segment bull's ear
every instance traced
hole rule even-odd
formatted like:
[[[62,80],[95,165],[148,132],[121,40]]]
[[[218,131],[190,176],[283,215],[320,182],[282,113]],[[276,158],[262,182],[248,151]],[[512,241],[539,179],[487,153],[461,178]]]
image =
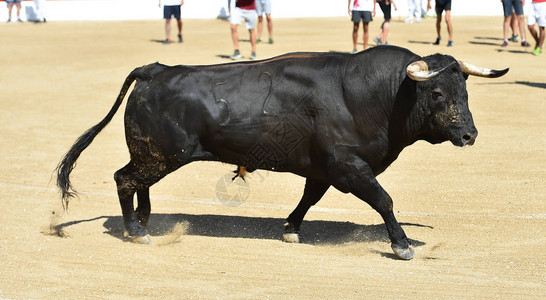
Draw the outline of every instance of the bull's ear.
[[[458,61],[459,64],[461,69],[465,74],[470,75],[489,78],[495,78],[500,77],[506,74],[509,70],[509,68],[507,68],[503,70],[495,70],[479,67],[462,61]]]
[[[411,63],[407,68],[407,76],[416,81],[425,81],[433,78],[439,75],[449,67],[454,63],[452,63],[442,68],[434,70],[428,70],[428,65],[425,61],[422,60]]]

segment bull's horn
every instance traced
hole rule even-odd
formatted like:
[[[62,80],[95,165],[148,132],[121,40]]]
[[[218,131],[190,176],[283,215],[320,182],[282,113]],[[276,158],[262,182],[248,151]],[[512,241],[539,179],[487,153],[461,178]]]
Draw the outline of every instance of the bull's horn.
[[[425,81],[433,78],[437,76],[447,69],[451,64],[445,67],[439,69],[433,70],[428,70],[428,66],[426,62],[421,60],[411,63],[407,68],[407,75],[412,79],[416,81]]]
[[[503,70],[495,70],[479,67],[476,66],[462,61],[458,61],[459,64],[462,71],[467,74],[477,76],[491,78],[496,78],[504,75],[508,72],[509,68],[507,68]]]

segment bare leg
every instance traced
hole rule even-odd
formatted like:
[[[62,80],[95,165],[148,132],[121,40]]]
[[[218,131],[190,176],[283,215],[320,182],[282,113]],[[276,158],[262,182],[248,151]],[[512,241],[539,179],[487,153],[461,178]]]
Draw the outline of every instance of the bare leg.
[[[273,22],[270,14],[268,14],[266,15],[268,31],[269,37],[271,40],[273,37]]]
[[[263,16],[258,16],[258,26],[257,24],[258,29],[258,33],[257,38],[261,39],[263,30]]]
[[[545,27],[539,27],[539,28],[540,33],[539,38],[538,46],[542,51],[544,43],[546,36],[546,32]]]
[[[363,26],[363,33],[364,49],[365,51],[368,47],[369,31],[369,23],[367,22],[365,22]]]
[[[358,36],[359,22],[353,22],[353,31],[352,35],[353,43],[353,49],[357,49],[357,42]]]
[[[256,51],[256,30],[254,29],[250,29],[249,32],[250,39],[252,51],[253,52],[255,53]]]
[[[182,33],[183,24],[182,19],[177,19],[178,30],[178,34],[181,35]]]
[[[8,22],[11,18],[12,12],[14,2],[8,2]]]
[[[440,38],[441,38],[441,27],[442,15],[440,14],[437,15],[436,25],[437,37]]]
[[[445,21],[446,21],[449,38],[450,41],[453,41],[453,28],[451,20],[451,10],[447,10],[445,16]]]
[[[20,19],[21,3],[22,2],[16,2],[17,13],[17,17],[19,21]]]
[[[167,19],[165,19],[165,28],[166,42],[170,42],[171,40],[170,41],[171,24],[171,19],[169,18]]]
[[[508,16],[504,18],[503,26],[503,30],[504,40],[508,40],[508,37],[510,28],[511,20],[512,16]]]
[[[231,34],[233,45],[235,50],[239,50],[239,40],[238,31],[237,29],[238,25],[236,24],[231,24],[230,26],[231,30]]]
[[[382,44],[386,44],[386,43],[388,40],[388,35],[390,27],[390,22],[388,21],[384,21],[383,25],[382,23],[382,27],[383,33],[381,37],[382,43]]]
[[[521,36],[521,40],[522,42],[526,40],[526,36],[525,25],[524,15],[522,14],[517,16],[519,28]]]
[[[536,30],[534,25],[528,25],[528,29],[531,35],[535,41],[538,46],[539,43],[539,34],[538,36],[537,30]]]
[[[511,15],[511,18],[510,27],[512,31],[512,35],[516,35],[517,30],[519,29],[518,26],[518,20],[516,15],[514,11]],[[520,30],[520,34],[521,36],[521,32]]]

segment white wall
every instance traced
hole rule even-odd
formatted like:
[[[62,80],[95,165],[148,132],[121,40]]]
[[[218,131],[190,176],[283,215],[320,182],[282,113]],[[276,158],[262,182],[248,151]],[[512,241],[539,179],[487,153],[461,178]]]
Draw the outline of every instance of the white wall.
[[[158,7],[158,0],[51,0],[46,2],[45,15],[48,21],[65,20],[125,20],[162,19],[162,8]],[[272,0],[273,18],[315,17],[347,16],[347,0]],[[502,16],[503,12],[501,2],[497,0],[452,0],[452,15],[467,15]],[[216,18],[227,9],[227,0],[185,0],[182,10],[182,17],[187,19],[196,18]],[[395,0],[398,10],[393,12],[393,16],[407,16],[407,0]],[[26,10],[33,10],[33,1],[24,1],[21,15],[23,20],[27,20]],[[0,22],[7,20],[8,14],[7,7],[0,7]],[[422,0],[423,8],[426,9],[427,0]],[[11,18],[15,19],[15,6]],[[381,11],[378,6],[377,13],[381,17]]]

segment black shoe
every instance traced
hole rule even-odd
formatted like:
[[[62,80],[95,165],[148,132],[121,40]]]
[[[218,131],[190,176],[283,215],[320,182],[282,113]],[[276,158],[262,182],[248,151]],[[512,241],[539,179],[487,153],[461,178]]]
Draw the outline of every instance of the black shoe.
[[[180,33],[178,36],[178,41],[179,43],[183,43],[182,35]]]
[[[448,41],[447,47],[453,47],[454,45],[453,41],[449,40],[451,41]]]
[[[441,39],[439,36],[434,43],[431,44],[434,45],[439,45],[441,40]]]

